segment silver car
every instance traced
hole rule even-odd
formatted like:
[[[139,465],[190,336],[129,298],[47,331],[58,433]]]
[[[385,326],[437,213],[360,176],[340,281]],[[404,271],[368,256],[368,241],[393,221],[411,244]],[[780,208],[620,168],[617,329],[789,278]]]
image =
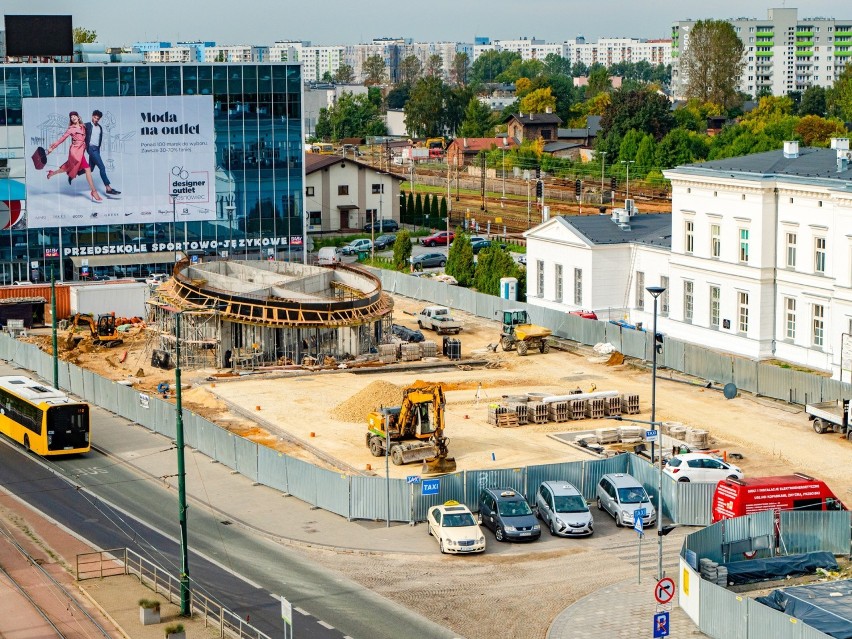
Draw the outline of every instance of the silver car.
[[[584,498],[576,488],[570,483],[561,481],[546,481],[541,483],[536,493],[536,514],[549,528],[551,535],[568,537],[577,536],[587,536],[593,533],[594,522],[593,517]]]
[[[650,499],[641,483],[629,474],[618,473],[604,475],[600,480],[596,489],[597,505],[598,509],[606,511],[614,517],[617,526],[632,526],[634,522],[634,512],[642,507],[646,513],[642,520],[644,526],[648,526],[656,522],[656,511]]]

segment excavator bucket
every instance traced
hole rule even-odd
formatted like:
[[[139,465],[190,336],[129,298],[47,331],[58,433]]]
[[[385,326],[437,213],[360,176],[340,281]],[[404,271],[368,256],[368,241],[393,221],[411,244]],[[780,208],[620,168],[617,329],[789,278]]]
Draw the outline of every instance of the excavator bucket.
[[[429,460],[424,460],[421,473],[424,475],[436,475],[452,473],[456,471],[457,467],[455,459],[451,457],[445,458],[436,458]]]

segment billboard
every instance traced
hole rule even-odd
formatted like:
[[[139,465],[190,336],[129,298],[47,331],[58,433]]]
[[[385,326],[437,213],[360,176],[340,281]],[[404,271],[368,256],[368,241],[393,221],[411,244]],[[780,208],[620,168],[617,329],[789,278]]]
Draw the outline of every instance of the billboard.
[[[41,56],[73,56],[73,39],[72,16],[68,15],[17,15],[5,14],[6,55],[12,57]]]
[[[25,154],[29,158],[26,171],[27,226],[31,228],[210,220],[215,220],[215,152],[212,96],[174,96],[170,97],[116,97],[26,98],[22,101]],[[72,126],[70,112],[79,113],[80,125]],[[50,151],[43,166],[39,148]]]

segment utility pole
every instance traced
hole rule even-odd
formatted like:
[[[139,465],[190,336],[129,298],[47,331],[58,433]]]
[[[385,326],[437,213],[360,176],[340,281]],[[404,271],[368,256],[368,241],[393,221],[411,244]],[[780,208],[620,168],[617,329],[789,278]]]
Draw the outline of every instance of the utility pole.
[[[605,177],[604,175],[605,155],[608,153],[603,151],[601,153],[601,179],[600,204],[603,205],[604,193],[604,181]]]
[[[54,269],[51,265],[51,317],[52,337],[53,369],[53,385],[57,390],[59,387],[58,356],[57,322],[56,317],[56,293]],[[62,259],[60,252],[60,264]]]
[[[181,380],[181,356],[180,352],[181,330],[181,311],[175,314],[176,362],[175,376],[176,392],[176,439],[178,475],[179,522],[181,555],[180,590],[180,614],[186,617],[190,616],[190,588],[188,558],[187,525],[186,513],[187,509],[185,480],[184,439],[182,411]]]
[[[486,180],[485,176],[486,166],[486,159],[484,153],[480,156],[481,158],[481,205],[480,210],[487,211],[486,202]]]

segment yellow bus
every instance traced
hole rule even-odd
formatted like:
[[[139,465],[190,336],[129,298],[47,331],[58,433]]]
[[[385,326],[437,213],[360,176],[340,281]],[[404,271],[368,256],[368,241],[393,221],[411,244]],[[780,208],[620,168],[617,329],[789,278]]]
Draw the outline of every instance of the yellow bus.
[[[334,145],[329,143],[316,143],[311,145],[310,150],[311,153],[329,155],[334,154]]]
[[[57,389],[24,376],[0,376],[0,433],[21,444],[28,450],[42,456],[77,454],[90,452],[89,404],[75,401]]]

